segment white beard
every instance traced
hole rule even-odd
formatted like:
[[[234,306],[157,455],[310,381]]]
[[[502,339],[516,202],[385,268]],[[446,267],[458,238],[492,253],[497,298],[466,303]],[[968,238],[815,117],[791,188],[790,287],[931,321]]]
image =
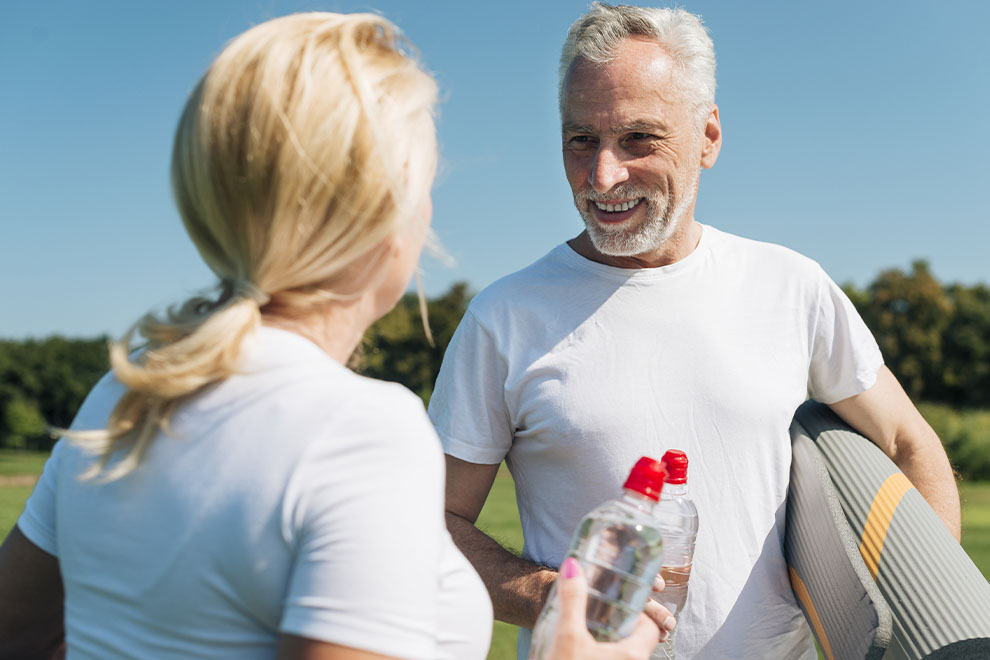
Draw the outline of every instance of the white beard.
[[[669,195],[660,195],[656,191],[621,185],[609,192],[608,199],[644,199],[640,203],[646,205],[647,220],[637,227],[614,226],[602,224],[596,219],[590,206],[597,199],[602,202],[602,196],[585,189],[579,190],[574,196],[575,204],[585,224],[589,236],[596,250],[607,256],[624,257],[638,256],[661,248],[675,233],[695,199],[698,181],[696,176],[678,201],[671,207]]]

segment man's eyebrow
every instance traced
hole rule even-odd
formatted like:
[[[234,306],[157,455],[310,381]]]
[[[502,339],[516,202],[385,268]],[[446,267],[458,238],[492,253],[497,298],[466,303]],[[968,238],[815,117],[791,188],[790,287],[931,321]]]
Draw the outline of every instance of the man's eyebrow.
[[[634,121],[629,123],[617,125],[613,125],[609,127],[609,133],[615,135],[632,132],[646,132],[650,133],[659,132],[666,132],[668,129],[666,123],[655,121]],[[597,134],[596,129],[588,125],[573,123],[564,123],[562,126],[562,133],[575,134]]]
[[[668,129],[666,123],[655,121],[636,121],[631,123],[610,127],[610,131],[617,134],[631,132],[646,132],[650,133],[657,132],[666,132]]]
[[[592,126],[573,123],[564,123],[562,126],[562,133],[576,133],[583,134],[594,133]]]

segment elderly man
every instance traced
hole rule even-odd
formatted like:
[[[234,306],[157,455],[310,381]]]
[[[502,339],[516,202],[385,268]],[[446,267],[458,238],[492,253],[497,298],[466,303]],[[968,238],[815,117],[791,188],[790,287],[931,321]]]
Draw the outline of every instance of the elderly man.
[[[958,538],[959,506],[953,475],[940,443],[883,363],[876,342],[844,294],[814,262],[784,248],[735,237],[694,219],[699,172],[715,165],[723,138],[714,98],[714,46],[698,18],[684,11],[595,5],[570,30],[561,58],[560,104],[564,168],[586,230],[530,266],[495,283],[475,298],[449,347],[429,410],[447,451],[447,526],[487,584],[498,618],[528,628],[534,624],[578,520],[592,507],[615,495],[629,467],[641,455],[661,456],[668,447],[683,448],[691,459],[690,482],[701,520],[688,603],[677,619],[677,658],[815,658],[810,633],[790,588],[781,546],[790,460],[789,424],[796,408],[810,396],[825,403],[884,450],[899,465]],[[525,541],[522,559],[511,554],[473,526],[503,458],[514,476]],[[658,623],[673,627],[664,609],[650,608]],[[529,635],[520,633],[520,657],[525,657]]]

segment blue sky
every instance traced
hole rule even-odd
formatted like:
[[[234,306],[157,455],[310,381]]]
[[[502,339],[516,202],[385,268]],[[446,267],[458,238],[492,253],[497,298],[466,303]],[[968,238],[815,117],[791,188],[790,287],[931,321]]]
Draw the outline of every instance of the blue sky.
[[[121,334],[142,312],[176,302],[213,281],[183,232],[168,191],[169,152],[174,127],[187,93],[228,39],[266,18],[303,10],[380,11],[403,28],[440,82],[444,98],[439,120],[443,164],[434,192],[434,228],[457,263],[451,268],[425,257],[426,292],[433,295],[464,279],[476,290],[534,260],[582,228],[561,170],[555,67],[567,26],[585,10],[587,2],[301,2],[285,0],[132,2],[4,2],[0,14],[0,338]],[[990,4],[979,0],[931,2],[747,2],[686,1],[680,5],[702,15],[715,40],[724,144],[716,167],[702,174],[696,218],[736,234],[786,245],[819,261],[837,282],[865,285],[883,268],[908,268],[913,259],[926,258],[941,281],[971,284],[990,281],[989,139],[983,114],[990,105],[986,26],[990,24]]]

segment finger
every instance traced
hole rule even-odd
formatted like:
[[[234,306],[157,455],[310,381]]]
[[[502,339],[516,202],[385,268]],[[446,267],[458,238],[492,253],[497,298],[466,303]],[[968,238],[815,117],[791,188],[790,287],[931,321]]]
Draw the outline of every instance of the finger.
[[[587,584],[580,565],[574,558],[569,557],[562,563],[557,582],[557,595],[560,612],[560,621],[569,627],[578,627],[582,629],[586,626],[585,620],[588,594]]]
[[[659,630],[659,638],[661,642],[666,640],[668,633],[674,630],[676,626],[676,620],[671,614],[667,608],[653,600],[649,600],[644,610],[644,614],[650,618],[655,624]]]
[[[653,593],[659,593],[663,591],[665,587],[665,582],[663,578],[658,574],[653,581],[652,589]]]
[[[616,643],[616,648],[621,648],[626,651],[634,657],[645,657],[649,655],[656,646],[659,632],[657,626],[653,620],[644,614],[638,617],[636,626],[631,634],[622,640]]]
[[[578,651],[583,645],[593,641],[586,628],[587,584],[578,561],[569,557],[563,562],[555,586],[555,595],[558,611],[558,619],[549,650],[546,657],[553,660],[561,660],[579,657]]]

